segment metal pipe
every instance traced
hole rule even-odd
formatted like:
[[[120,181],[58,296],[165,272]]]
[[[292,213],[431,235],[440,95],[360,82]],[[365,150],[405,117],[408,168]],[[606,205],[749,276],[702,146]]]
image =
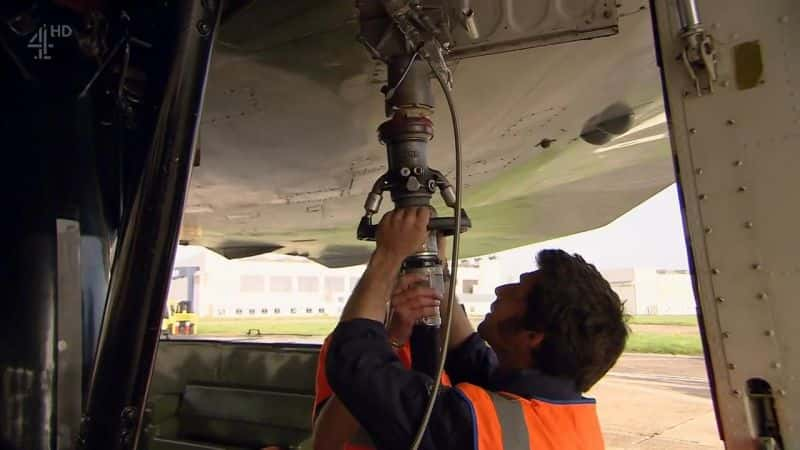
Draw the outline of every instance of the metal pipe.
[[[465,28],[467,32],[471,39],[476,40],[480,38],[480,33],[477,26],[474,10],[470,9],[463,10],[464,24]]]
[[[109,295],[99,341],[79,446],[85,449],[131,449],[137,447],[141,420],[160,330],[160,324],[168,287],[194,153],[203,97],[215,31],[219,22],[221,9],[218,1],[207,0],[202,2],[181,2],[177,5],[175,29],[180,33],[173,48],[164,52],[162,62],[168,64],[166,85],[155,128],[148,158],[116,255],[109,288]]]
[[[682,30],[696,28],[701,25],[701,23],[696,0],[677,0],[678,11]]]

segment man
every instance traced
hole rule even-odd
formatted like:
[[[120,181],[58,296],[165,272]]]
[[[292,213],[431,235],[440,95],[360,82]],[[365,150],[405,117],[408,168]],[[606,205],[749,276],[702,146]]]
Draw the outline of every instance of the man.
[[[521,275],[519,282],[496,288],[497,299],[476,335],[462,310],[455,308],[447,369],[455,388],[443,389],[439,394],[421,449],[603,449],[603,442],[593,401],[581,396],[611,368],[624,348],[627,333],[621,301],[595,268],[581,258],[550,249],[538,255],[539,270]],[[335,393],[381,449],[408,449],[422,419],[432,380],[423,374],[403,369],[392,350],[381,322],[384,302],[390,292],[394,277],[403,262],[424,240],[430,214],[428,208],[405,208],[388,213],[379,224],[376,249],[333,334],[327,359],[327,376]],[[412,287],[398,296],[436,301],[438,295],[432,289]]]
[[[325,373],[325,362],[330,342],[330,335],[325,341],[320,352],[316,376],[316,384],[314,404],[312,415],[314,450],[373,450],[374,445],[358,423],[333,393]],[[388,319],[387,336],[389,341],[403,366],[409,370],[412,366],[411,339],[417,321],[431,312],[428,308],[433,306],[434,300],[397,295],[391,299],[391,311]],[[423,280],[419,276],[409,276],[399,281],[395,291],[399,294],[406,291],[409,285]],[[429,353],[435,353],[435,348],[417,348],[417,355],[426,358],[430,357]],[[443,385],[449,386],[450,382],[445,373],[442,377]]]

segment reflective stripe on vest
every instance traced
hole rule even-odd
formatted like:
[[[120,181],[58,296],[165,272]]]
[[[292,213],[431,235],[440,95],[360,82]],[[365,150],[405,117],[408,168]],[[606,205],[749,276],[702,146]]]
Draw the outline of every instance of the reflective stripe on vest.
[[[594,402],[588,399],[562,403],[533,399],[526,399],[511,394],[492,392],[468,383],[462,383],[456,386],[471,406],[474,419],[474,450],[603,450],[604,445]]]
[[[491,400],[494,405],[501,431],[503,450],[529,450],[529,436],[522,406],[519,401],[513,400],[495,392],[487,391]]]

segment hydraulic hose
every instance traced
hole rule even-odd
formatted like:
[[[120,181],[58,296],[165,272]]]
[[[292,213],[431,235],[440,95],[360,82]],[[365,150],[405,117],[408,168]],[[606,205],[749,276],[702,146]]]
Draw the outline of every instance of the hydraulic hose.
[[[451,259],[451,265],[448,298],[448,312],[447,319],[444,325],[444,333],[442,341],[441,355],[437,369],[433,387],[421,423],[412,443],[411,450],[417,450],[421,443],[432,413],[433,408],[441,386],[441,378],[444,370],[449,342],[454,311],[455,295],[461,227],[462,191],[462,172],[460,128],[455,106],[447,83],[436,69],[430,59],[430,55],[423,55],[440,85],[445,96],[451,116],[454,135],[456,171],[456,177],[455,188],[456,200],[454,208],[455,229]]]

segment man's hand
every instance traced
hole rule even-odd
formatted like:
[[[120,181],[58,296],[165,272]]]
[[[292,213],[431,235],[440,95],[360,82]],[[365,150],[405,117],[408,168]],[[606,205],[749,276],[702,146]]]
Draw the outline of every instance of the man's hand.
[[[448,346],[448,350],[452,350],[459,347],[474,333],[474,329],[464,310],[459,303],[457,296],[453,296],[453,306],[444,309],[446,311],[453,314],[450,341]],[[443,265],[443,271],[445,275],[445,292],[449,294],[449,281],[450,275],[448,260],[447,242],[445,237],[440,234],[437,238],[437,242],[439,257]],[[444,301],[448,301],[449,295],[446,294]]]
[[[398,344],[404,344],[409,340],[416,322],[423,317],[435,315],[435,308],[441,304],[441,296],[433,289],[419,284],[428,280],[425,276],[418,274],[407,274],[400,278],[391,298],[392,311],[388,332],[390,339]]]
[[[371,258],[361,279],[344,309],[340,318],[342,322],[358,318],[368,319],[383,322],[385,318],[385,309],[386,301],[390,296],[394,282],[404,259],[416,251],[426,240],[430,211],[429,207],[410,207],[391,211],[384,216],[378,227],[376,239],[377,247]]]
[[[392,260],[401,261],[412,254],[423,245],[427,238],[427,229],[431,212],[429,207],[407,207],[391,211],[384,215],[377,229],[376,242],[377,246],[376,253],[381,253]]]

